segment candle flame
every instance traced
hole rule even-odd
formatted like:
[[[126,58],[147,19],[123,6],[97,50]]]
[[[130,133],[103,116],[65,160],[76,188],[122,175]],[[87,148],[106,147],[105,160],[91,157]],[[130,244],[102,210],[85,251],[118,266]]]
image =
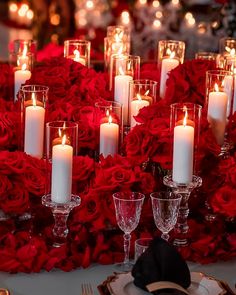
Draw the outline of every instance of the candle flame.
[[[66,134],[64,134],[62,138],[62,145],[65,145],[66,141]]]
[[[27,66],[25,62],[23,65],[22,63],[22,69],[24,72],[27,68]]]
[[[66,128],[66,122],[64,120],[63,126],[63,130],[67,129]]]
[[[230,47],[226,46],[225,45],[225,50],[230,53],[231,50]]]
[[[31,96],[33,105],[35,108],[37,104],[36,101],[36,96],[34,92],[32,94],[32,98]]]
[[[119,35],[121,34],[117,33],[115,35],[115,42],[118,43],[122,40],[121,39]]]
[[[166,52],[168,56],[169,55],[170,58],[174,58],[175,56],[175,52],[170,50],[168,47]]]
[[[122,54],[123,50],[123,43],[119,48],[117,53],[118,55]]]
[[[73,51],[74,57],[74,61],[79,62],[80,56],[80,51],[79,53],[78,49],[76,49]]]
[[[110,115],[108,108],[106,111],[106,116],[109,117],[109,113]]]
[[[235,55],[235,48],[232,48],[230,51],[230,56],[234,57]]]
[[[141,101],[142,99],[141,95],[138,93],[137,96],[138,100]]]
[[[24,46],[22,53],[22,56],[25,57],[26,57],[27,53],[27,46],[25,43]]]
[[[215,83],[214,88],[216,92],[219,92],[219,87],[217,83]]]
[[[125,74],[121,66],[119,68],[119,74],[121,75],[125,75]]]
[[[149,88],[144,94],[145,96],[149,94]]]
[[[61,139],[62,136],[62,132],[60,127],[58,130],[58,134]]]
[[[112,119],[111,115],[109,115],[108,122],[110,125],[112,123]]]
[[[185,107],[184,105],[183,110],[185,113],[184,120],[183,118],[183,122],[184,128],[187,124],[187,120],[188,114],[186,105]]]

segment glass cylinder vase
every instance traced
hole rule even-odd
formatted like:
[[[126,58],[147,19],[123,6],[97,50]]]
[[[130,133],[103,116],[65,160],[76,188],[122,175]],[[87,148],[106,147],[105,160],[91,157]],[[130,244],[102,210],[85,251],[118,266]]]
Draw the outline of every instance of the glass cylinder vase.
[[[17,62],[17,55],[20,55],[27,56],[27,54],[30,54],[32,56],[32,60],[33,64],[36,60],[37,50],[37,42],[38,41],[29,39],[30,40],[20,39],[16,39],[18,40],[14,40],[9,46],[9,59],[11,64],[16,64]]]
[[[45,121],[46,105],[48,97],[48,92],[49,88],[47,86],[37,85],[26,85],[21,88],[21,114],[22,112],[21,120],[22,118],[21,125],[22,134],[21,139],[21,147],[23,147],[24,152],[34,157],[43,158],[44,154],[44,139]]]
[[[236,38],[226,37],[225,38],[221,38],[219,44],[219,52],[224,55],[228,55],[235,56],[236,54]]]
[[[111,59],[110,85],[110,89],[114,88],[114,100],[122,104],[123,106],[123,122],[126,127],[129,121],[128,115],[129,95],[129,82],[135,79],[139,79],[140,71],[140,57],[131,55],[113,55]]]
[[[227,132],[227,127],[229,126],[230,122],[229,118],[232,113],[233,84],[233,73],[229,71],[219,70],[212,70],[206,72],[206,98],[207,118],[217,143],[221,146],[221,151],[220,155],[227,155],[232,146],[228,137]]]
[[[99,155],[104,155],[102,156],[106,157],[110,155],[113,156],[119,153],[122,140],[123,127],[122,116],[122,106],[119,102],[107,101],[103,103],[95,103],[95,117],[96,125],[99,130]]]
[[[154,103],[155,103],[156,99],[157,87],[157,82],[155,81],[144,79],[140,79],[142,80],[136,80],[130,81],[129,86],[129,124],[131,128],[132,128],[138,124],[135,119],[135,116],[137,116],[139,112],[142,108],[150,105]]]
[[[85,66],[89,67],[90,65],[90,56],[91,42],[86,40],[68,40],[64,41],[64,57],[67,58],[71,59],[84,65]]]
[[[217,53],[211,52],[205,52],[201,51],[203,52],[197,52],[195,55],[195,59],[205,60],[212,61],[216,61],[217,59]]]
[[[165,97],[166,87],[166,82],[168,78],[169,72],[175,68],[180,64],[182,64],[184,60],[185,48],[185,44],[183,41],[169,40],[162,40],[158,42],[158,67],[160,71],[160,97],[163,98]]]

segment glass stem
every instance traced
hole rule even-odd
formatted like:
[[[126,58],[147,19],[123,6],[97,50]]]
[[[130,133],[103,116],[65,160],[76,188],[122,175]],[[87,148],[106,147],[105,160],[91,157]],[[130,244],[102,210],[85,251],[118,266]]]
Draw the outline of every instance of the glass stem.
[[[124,264],[128,264],[129,262],[129,257],[130,247],[130,243],[131,235],[128,233],[126,233],[123,235],[124,239],[124,252],[125,256],[124,260]]]

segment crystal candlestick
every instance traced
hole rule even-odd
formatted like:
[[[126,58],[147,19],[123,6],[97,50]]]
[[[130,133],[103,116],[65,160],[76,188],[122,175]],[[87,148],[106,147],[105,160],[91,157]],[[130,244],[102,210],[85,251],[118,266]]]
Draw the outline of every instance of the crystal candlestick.
[[[44,195],[42,198],[42,204],[45,206],[50,208],[53,214],[54,220],[55,220],[55,224],[53,230],[54,242],[53,246],[55,247],[59,247],[65,243],[69,231],[67,227],[67,221],[70,211],[74,208],[80,205],[81,201],[80,197],[76,195],[71,195],[71,200],[65,203],[57,203],[52,201],[51,198],[51,194],[47,194],[49,195]]]
[[[189,227],[187,221],[189,210],[188,203],[189,197],[192,191],[196,188],[201,186],[202,185],[202,181],[201,177],[193,175],[192,180],[191,182],[185,184],[181,184],[174,181],[173,180],[171,175],[168,175],[163,178],[163,183],[170,188],[171,188],[172,192],[176,194],[180,194],[182,197],[180,205],[178,218],[176,226],[176,231],[177,235],[174,241],[174,245],[178,247],[185,246],[188,244],[187,234],[188,234]]]

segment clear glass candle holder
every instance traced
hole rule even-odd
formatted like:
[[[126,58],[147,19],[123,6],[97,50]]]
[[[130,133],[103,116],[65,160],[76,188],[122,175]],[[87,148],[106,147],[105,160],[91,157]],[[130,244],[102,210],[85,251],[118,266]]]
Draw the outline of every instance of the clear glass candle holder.
[[[22,87],[20,92],[21,96],[21,128],[22,132],[21,141],[20,145],[24,151],[26,153],[34,157],[43,158],[44,154],[44,135],[45,125],[46,109],[46,105],[48,97],[48,92],[49,88],[47,86],[37,85],[27,85]]]
[[[171,105],[170,129],[171,133],[171,137],[173,138],[172,145],[172,153],[173,157],[172,164],[172,180],[179,184],[187,184],[192,182],[193,176],[198,174],[198,168],[197,157],[199,141],[200,127],[201,113],[202,107],[199,105],[191,103],[176,103]]]
[[[212,61],[216,61],[217,59],[217,55],[219,54],[212,52],[205,52],[201,51],[203,52],[197,52],[195,55],[195,59],[205,60]]]
[[[167,82],[169,72],[175,68],[180,64],[182,64],[184,60],[185,50],[185,44],[183,41],[169,40],[162,40],[158,42],[158,67],[160,71],[160,97],[163,98],[165,97],[166,87],[166,80]]]
[[[129,86],[129,123],[131,128],[133,128],[137,123],[135,119],[135,116],[137,116],[139,112],[142,108],[150,105],[154,103],[155,103],[156,99],[157,87],[157,82],[155,81],[142,79],[140,80],[136,80],[130,81]]]
[[[120,55],[125,54],[129,54],[130,52],[130,39],[119,39],[118,37],[114,39],[113,37],[105,37],[104,40],[104,53],[105,69],[110,70],[111,58],[112,55],[116,55],[116,54]]]
[[[37,53],[37,42],[36,40],[32,40],[16,39],[18,40],[14,40],[9,46],[9,59],[11,64],[16,64],[17,62],[17,55],[20,55],[27,56],[27,54],[31,54],[32,58],[32,62],[35,62]]]
[[[213,133],[217,142],[221,147],[221,155],[225,155],[230,151],[231,147],[230,141],[227,135],[227,127],[230,122],[229,118],[232,113],[233,87],[234,80],[233,77],[233,73],[229,71],[219,70],[213,70],[211,71],[207,71],[206,76],[206,98],[207,118],[210,125]]]
[[[64,57],[67,58],[71,59],[84,65],[85,66],[89,67],[90,65],[90,56],[91,42],[86,40],[68,40],[64,41]]]
[[[129,82],[133,80],[139,79],[140,73],[140,57],[131,55],[113,55],[111,59],[110,83],[110,89],[114,89],[114,100],[122,104],[123,106],[123,115],[124,125],[127,126],[129,122],[128,114],[129,96]]]
[[[99,155],[103,155],[105,158],[109,155],[113,156],[119,153],[121,143],[122,143],[123,124],[122,123],[122,106],[119,102],[107,101],[103,103],[96,103],[95,106],[96,110],[95,111],[95,119],[96,125],[99,130]]]
[[[235,56],[236,54],[236,38],[227,37],[225,38],[221,38],[219,44],[219,52],[224,55],[228,55]]]

